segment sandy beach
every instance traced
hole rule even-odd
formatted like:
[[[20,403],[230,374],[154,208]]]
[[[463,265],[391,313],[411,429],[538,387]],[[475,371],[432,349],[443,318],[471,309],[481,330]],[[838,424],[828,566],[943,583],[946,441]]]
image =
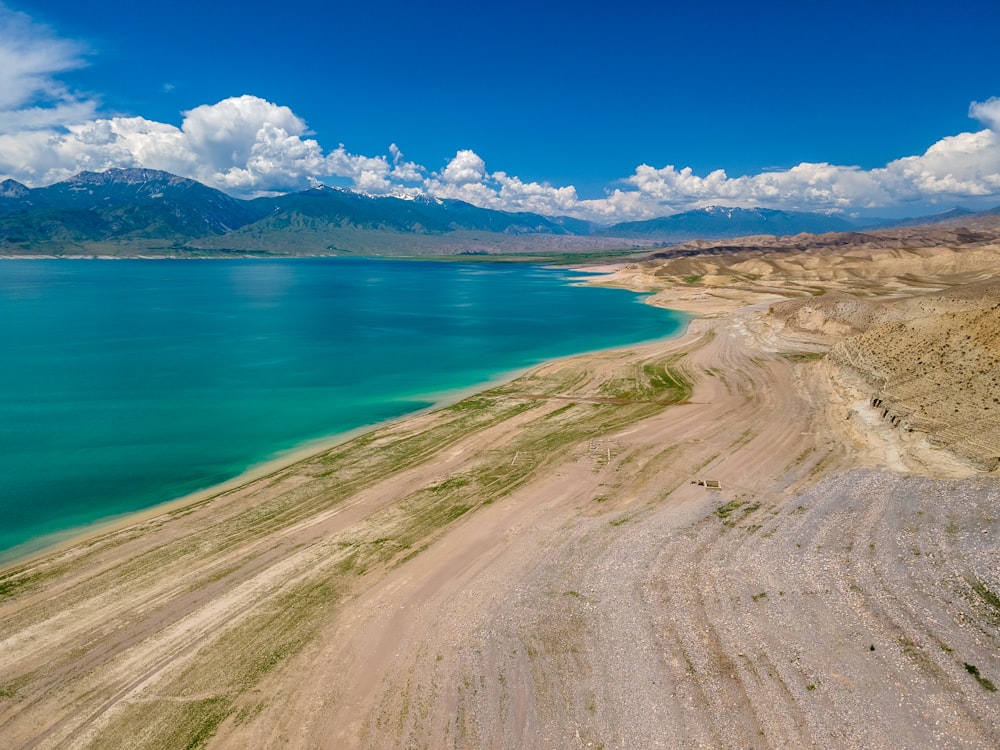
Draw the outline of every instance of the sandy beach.
[[[924,420],[916,375],[896,376],[876,358],[889,336],[864,333],[915,318],[913,298],[956,331],[966,314],[994,315],[995,291],[989,284],[1000,243],[959,248],[940,243],[918,263],[875,247],[854,252],[855,269],[820,253],[768,259],[766,249],[710,269],[689,258],[627,265],[602,282],[655,291],[654,303],[698,314],[681,338],[552,362],[448,407],[389,424],[214,493],[159,510],[0,572],[0,736],[5,747],[584,748],[774,747],[993,748],[1000,733],[1000,544],[1000,473],[990,461],[998,410],[980,409],[974,436]],[[871,309],[836,296],[863,284]]]

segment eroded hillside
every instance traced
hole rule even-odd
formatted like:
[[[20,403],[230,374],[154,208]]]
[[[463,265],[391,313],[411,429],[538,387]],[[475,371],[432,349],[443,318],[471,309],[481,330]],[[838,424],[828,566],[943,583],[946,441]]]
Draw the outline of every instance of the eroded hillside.
[[[881,409],[883,417],[901,429],[926,433],[932,443],[946,447],[961,457],[988,471],[996,469],[1000,461],[1000,307],[999,303],[990,307],[964,312],[936,314],[879,326],[865,333],[844,339],[831,349],[830,360],[843,368],[856,372],[870,386],[872,406]]]
[[[1000,222],[979,221],[974,227],[909,227],[868,234],[836,234],[782,238],[746,238],[730,244],[691,243],[622,269],[621,276],[634,284],[665,288],[672,300],[688,300],[693,308],[716,303],[720,308],[752,300],[771,300],[761,325],[798,339],[804,348],[818,355],[827,353],[832,379],[866,398],[890,427],[925,437],[931,445],[944,448],[981,470],[994,471],[1000,464],[1000,278]]]

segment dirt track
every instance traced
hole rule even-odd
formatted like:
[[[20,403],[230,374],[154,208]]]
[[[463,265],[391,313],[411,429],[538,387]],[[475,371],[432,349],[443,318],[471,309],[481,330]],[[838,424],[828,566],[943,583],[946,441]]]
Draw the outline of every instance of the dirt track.
[[[0,601],[0,733],[6,747],[608,747],[995,747],[1000,733],[1000,648],[999,482],[940,456],[922,464],[850,394],[833,390],[829,372],[795,338],[767,328],[762,304],[694,322],[684,339],[552,363],[506,386],[443,411],[393,425],[186,510],[174,511],[13,570],[0,581],[8,595]],[[721,480],[721,492],[691,484],[698,478]]]

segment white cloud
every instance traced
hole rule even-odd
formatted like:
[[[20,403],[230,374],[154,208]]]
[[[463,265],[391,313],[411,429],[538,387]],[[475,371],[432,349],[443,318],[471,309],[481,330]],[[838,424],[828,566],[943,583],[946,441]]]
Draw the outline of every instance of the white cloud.
[[[458,150],[457,154],[440,173],[440,179],[443,183],[456,186],[461,186],[481,182],[485,176],[485,162],[473,150]]]
[[[418,182],[422,180],[425,169],[414,162],[410,162],[405,160],[402,153],[396,144],[392,143],[389,147],[390,154],[393,162],[393,167],[391,173],[391,177],[396,181],[405,183],[410,182]]]
[[[811,211],[838,211],[886,207],[908,202],[1000,196],[1000,137],[993,130],[965,133],[943,138],[920,155],[901,158],[877,169],[865,170],[855,166],[841,166],[824,163],[802,163],[789,169],[731,178],[721,169],[700,177],[689,168],[677,169],[671,165],[658,169],[642,164],[625,180],[635,191],[616,190],[603,202],[591,202],[590,209],[604,215],[627,216],[650,216],[714,204],[722,204],[747,207],[762,206]]]
[[[423,183],[426,191],[437,196],[461,199],[480,206],[515,211],[531,211],[546,214],[564,214],[601,221],[615,221],[646,218],[713,204],[744,206],[768,206],[807,210],[840,210],[855,206],[884,205],[890,198],[873,174],[854,167],[804,163],[788,170],[731,178],[721,169],[702,177],[695,174],[691,168],[678,169],[671,165],[659,169],[643,164],[621,182],[628,187],[610,190],[604,198],[580,200],[574,186],[555,187],[544,183],[523,181],[502,171],[488,173],[482,159],[472,151],[460,151],[439,174],[434,174]]]
[[[556,187],[536,182],[525,182],[502,171],[488,173],[483,159],[473,151],[465,149],[458,152],[439,173],[432,173],[422,184],[426,192],[438,197],[462,200],[479,206],[510,211],[529,211],[550,214],[575,214],[583,211],[574,186]]]
[[[63,140],[69,145],[75,141],[87,144],[91,139],[89,134],[93,129],[105,135],[105,141],[96,141],[94,145],[109,150],[109,159],[125,161],[131,160],[145,167],[186,174],[198,168],[199,155],[191,146],[183,131],[175,126],[138,117],[119,117],[108,120],[100,120],[69,128],[71,135]]]
[[[1000,133],[1000,98],[996,97],[992,97],[984,102],[972,102],[969,109],[969,116],[978,120],[996,133]]]
[[[792,209],[840,209],[860,203],[864,205],[879,204],[885,197],[877,181],[871,174],[856,167],[845,167],[822,163],[802,163],[786,170],[765,172],[754,175],[731,178],[722,170],[716,170],[703,177],[696,176],[689,167],[679,170],[670,165],[658,170],[643,164],[625,181],[634,186],[641,199],[635,209],[645,212],[654,206],[673,208],[689,208],[721,203],[743,206],[777,206]]]
[[[308,178],[323,170],[324,158],[318,143],[311,139],[304,140],[298,136],[289,134],[284,128],[265,122],[254,134],[246,159],[216,159],[217,170],[209,178],[213,184],[239,191],[252,191],[262,187],[269,190],[298,188],[307,183]]]
[[[984,198],[995,195],[1000,200],[1000,136],[993,129],[944,137],[921,155],[901,158],[877,169],[804,162],[791,168],[731,178],[721,168],[700,177],[689,167],[641,165],[621,182],[625,187],[609,190],[604,198],[580,200],[573,186],[555,187],[543,183],[525,182],[502,171],[488,173],[482,159],[472,151],[459,151],[444,169],[425,181],[425,189],[434,195],[461,199],[485,207],[553,214],[564,214],[610,222],[659,216],[714,204],[748,207],[762,206],[794,210],[840,212],[888,207],[905,203]],[[969,110],[979,119],[992,123],[991,116],[1000,121],[1000,100],[992,99]]]
[[[984,130],[974,133],[964,133],[944,138],[931,146],[923,155],[907,157],[891,162],[883,169],[872,172],[889,193],[891,202],[913,201],[941,197],[972,197],[1000,196],[1000,136],[993,130]]]
[[[493,177],[499,186],[499,201],[505,210],[563,214],[577,211],[580,203],[575,186],[554,187],[536,182],[525,183],[516,176],[508,176],[504,171],[494,173]]]
[[[274,142],[275,138],[285,140],[289,137],[298,138],[307,132],[305,122],[295,115],[288,107],[277,105],[255,96],[244,95],[229,98],[212,105],[202,105],[183,113],[184,119],[181,127],[191,148],[200,156],[218,168],[228,165],[246,165],[256,146]]]
[[[15,133],[45,128],[59,123],[79,121],[92,117],[96,109],[95,103],[72,92],[55,78],[58,74],[84,66],[84,47],[77,43],[59,38],[48,28],[34,22],[31,18],[0,3],[0,133]]]
[[[419,179],[419,166],[402,161],[393,168],[384,156],[369,157],[350,154],[342,146],[325,155],[317,140],[303,137],[308,131],[304,121],[287,108],[253,96],[246,95],[227,99],[213,105],[202,105],[185,113],[180,127],[139,117],[120,117],[86,120],[57,129],[0,134],[0,170],[28,184],[49,184],[85,169],[98,171],[112,167],[144,166],[190,177],[215,187],[244,195],[305,188],[322,177],[348,177],[358,189],[378,194],[395,191],[395,182]]]

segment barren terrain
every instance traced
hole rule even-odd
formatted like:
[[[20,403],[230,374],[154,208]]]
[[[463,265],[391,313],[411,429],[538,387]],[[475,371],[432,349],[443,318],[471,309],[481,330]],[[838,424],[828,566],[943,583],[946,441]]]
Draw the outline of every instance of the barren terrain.
[[[968,243],[935,238],[933,246],[790,249],[777,246],[635,263],[605,282],[656,290],[655,303],[700,313],[682,338],[558,361],[447,408],[389,425],[208,499],[176,507],[0,572],[0,745],[15,748],[98,747],[411,747],[666,748],[693,747],[994,748],[1000,735],[1000,482],[994,454],[1000,411],[994,399],[1000,331],[995,323],[1000,245],[988,237]]]

